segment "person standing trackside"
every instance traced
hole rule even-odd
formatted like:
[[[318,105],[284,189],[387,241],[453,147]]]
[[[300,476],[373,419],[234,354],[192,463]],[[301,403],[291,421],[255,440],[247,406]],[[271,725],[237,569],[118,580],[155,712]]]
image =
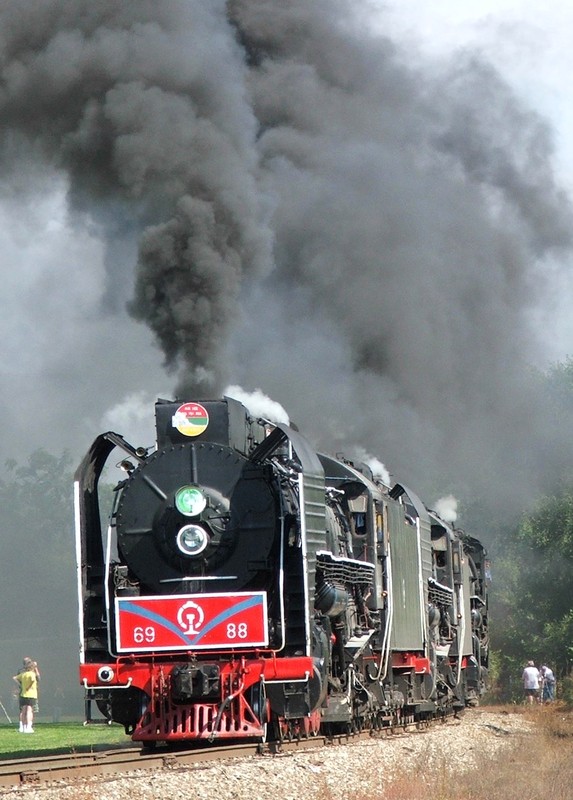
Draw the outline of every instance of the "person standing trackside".
[[[529,704],[533,704],[538,695],[540,680],[540,674],[533,661],[528,661],[527,665],[524,669],[522,675],[523,684],[526,697]]]
[[[23,667],[17,675],[13,676],[13,680],[19,685],[19,702],[20,714],[19,731],[25,733],[33,733],[33,719],[34,709],[38,700],[38,684],[40,676],[37,663],[29,658],[24,658],[23,663]]]
[[[553,672],[547,665],[542,665],[540,670],[542,689],[542,695],[541,699],[543,703],[552,702],[555,697],[555,677]]]

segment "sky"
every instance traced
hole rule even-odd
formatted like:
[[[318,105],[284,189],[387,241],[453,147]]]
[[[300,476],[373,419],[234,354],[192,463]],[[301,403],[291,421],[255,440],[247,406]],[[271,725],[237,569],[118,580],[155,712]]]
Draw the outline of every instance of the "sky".
[[[560,181],[570,195],[573,191],[573,107],[569,82],[566,77],[573,69],[573,54],[568,37],[573,23],[573,9],[566,4],[555,2],[540,4],[531,0],[483,0],[458,3],[445,0],[429,3],[418,0],[405,0],[399,3],[379,3],[381,28],[392,31],[398,39],[411,41],[410,52],[415,52],[422,61],[427,58],[446,58],[470,48],[479,53],[497,68],[524,101],[548,120],[552,127],[555,169]],[[568,311],[573,291],[569,259],[558,262],[552,277],[552,305],[540,311],[539,328],[545,332],[545,350],[547,361],[562,360],[573,353],[573,316]]]
[[[564,461],[551,457],[537,467],[538,447],[546,441],[542,403],[527,380],[531,366],[541,369],[573,352],[572,285],[573,114],[567,93],[573,58],[567,37],[573,12],[560,3],[465,2],[293,2],[233,0],[230,26],[222,2],[143,2],[132,8],[109,0],[28,2],[7,1],[0,10],[0,165],[0,243],[2,255],[0,391],[3,452],[21,459],[40,446],[54,453],[68,448],[76,462],[101,430],[114,429],[137,445],[153,443],[153,403],[156,397],[206,398],[234,385],[272,397],[320,449],[372,451],[400,479],[433,492],[436,472],[448,482],[462,472],[485,493],[499,486],[499,475],[515,472],[516,497],[522,498],[534,470],[557,470]]]
[[[484,0],[463,3],[445,2],[425,3],[418,0],[406,0],[386,7],[385,19],[398,36],[408,36],[420,45],[421,53],[442,56],[458,49],[471,47],[482,53],[501,71],[503,75],[533,107],[550,118],[555,127],[556,155],[561,167],[567,171],[567,180],[570,186],[573,179],[573,154],[570,144],[573,127],[573,112],[570,101],[570,91],[566,76],[573,63],[568,33],[573,17],[573,10],[566,4],[552,1],[544,5],[528,0],[517,2],[502,0]]]

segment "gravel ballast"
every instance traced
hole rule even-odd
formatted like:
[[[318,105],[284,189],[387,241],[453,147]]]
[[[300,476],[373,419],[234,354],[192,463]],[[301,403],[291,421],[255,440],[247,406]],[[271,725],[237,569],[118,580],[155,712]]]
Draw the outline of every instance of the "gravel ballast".
[[[493,757],[502,749],[515,745],[519,736],[530,732],[531,724],[520,714],[472,708],[461,719],[438,725],[421,732],[403,733],[297,752],[255,757],[247,760],[230,760],[188,767],[166,768],[154,771],[137,770],[120,776],[76,781],[68,785],[61,782],[11,788],[1,791],[2,796],[32,800],[133,800],[237,800],[251,793],[259,800],[297,800],[308,797],[348,800],[379,795],[392,778],[406,772],[455,771],[472,769],[485,758]]]

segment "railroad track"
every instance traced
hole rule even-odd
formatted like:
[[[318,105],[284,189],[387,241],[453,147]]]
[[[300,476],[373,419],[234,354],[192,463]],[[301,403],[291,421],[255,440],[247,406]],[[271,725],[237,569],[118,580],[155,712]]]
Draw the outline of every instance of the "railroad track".
[[[148,770],[174,767],[232,757],[244,757],[258,753],[257,745],[242,745],[236,747],[230,746],[184,751],[158,749],[153,752],[146,752],[138,746],[96,752],[53,755],[38,757],[0,761],[0,787],[39,783],[47,781],[69,780],[119,774],[134,770]]]
[[[177,769],[214,761],[255,757],[271,757],[298,751],[336,745],[348,745],[374,736],[379,737],[403,735],[428,730],[429,725],[420,726],[413,723],[375,731],[368,730],[351,734],[339,734],[327,737],[321,735],[311,738],[262,744],[254,743],[204,747],[191,749],[159,748],[149,752],[134,743],[121,748],[85,753],[62,754],[0,761],[0,787],[11,787],[57,781],[70,782],[74,780],[115,775],[137,770]],[[434,721],[434,724],[446,724],[452,717]]]

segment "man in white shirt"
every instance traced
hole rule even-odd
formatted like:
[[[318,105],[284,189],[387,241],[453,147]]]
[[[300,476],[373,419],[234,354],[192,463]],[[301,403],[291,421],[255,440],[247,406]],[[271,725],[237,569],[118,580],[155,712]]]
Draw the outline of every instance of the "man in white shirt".
[[[523,684],[526,697],[529,704],[533,704],[538,696],[540,680],[540,673],[533,661],[528,661],[527,665],[524,669],[522,675]]]

